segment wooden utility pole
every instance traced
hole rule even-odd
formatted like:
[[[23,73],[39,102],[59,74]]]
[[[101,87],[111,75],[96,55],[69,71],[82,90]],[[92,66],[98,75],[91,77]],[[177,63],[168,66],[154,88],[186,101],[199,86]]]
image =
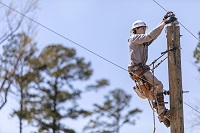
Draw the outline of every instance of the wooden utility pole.
[[[180,42],[180,26],[179,28],[178,24],[172,23],[170,27],[169,25],[167,28],[167,43],[169,52],[168,53],[168,63],[169,79],[169,83],[170,101],[170,108],[171,112],[170,121],[171,129],[171,133],[184,133],[184,127],[183,108],[183,98],[182,93],[183,95],[182,86],[182,80],[181,65],[181,61]]]

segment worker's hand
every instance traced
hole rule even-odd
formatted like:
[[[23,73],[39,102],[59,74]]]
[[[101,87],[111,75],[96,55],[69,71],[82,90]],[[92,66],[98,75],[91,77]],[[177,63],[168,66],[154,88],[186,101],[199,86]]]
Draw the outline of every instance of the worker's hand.
[[[163,21],[165,22],[163,23],[167,24],[171,23],[177,20],[177,18],[173,16],[169,17]]]
[[[163,20],[167,19],[168,17],[172,17],[173,16],[174,18],[175,14],[171,11],[168,11],[164,16]]]

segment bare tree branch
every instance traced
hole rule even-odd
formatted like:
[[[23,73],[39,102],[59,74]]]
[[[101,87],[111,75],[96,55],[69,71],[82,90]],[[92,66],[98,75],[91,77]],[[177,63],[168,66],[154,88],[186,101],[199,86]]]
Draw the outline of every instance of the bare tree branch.
[[[18,14],[15,10],[17,9],[15,8],[13,3],[9,4],[9,8],[7,7],[9,9],[6,9],[5,14],[4,20],[3,18],[1,22],[4,25],[6,25],[7,29],[8,30],[4,31],[6,33],[1,33],[0,36],[0,44],[4,43],[7,39],[8,39],[21,28],[23,22],[24,24],[25,20],[24,21],[25,15],[28,15],[30,13],[35,11],[35,9],[37,9],[38,5],[37,7],[38,0],[31,0],[27,2],[25,6],[22,10],[21,13],[23,14]],[[7,24],[4,24],[5,23]]]
[[[13,52],[12,45],[16,45],[13,39],[17,36],[19,36],[19,33],[27,32],[30,33],[36,28],[31,24],[33,24],[30,20],[26,21],[25,20],[23,15],[30,15],[32,13],[36,10],[38,0],[29,0],[22,9],[22,15],[17,13],[15,10],[17,10],[13,3],[10,3],[9,6],[11,8],[5,7],[2,8],[6,10],[5,11],[4,16],[1,22],[0,23],[3,28],[5,28],[0,35],[0,44],[2,44],[3,48],[3,55],[0,56],[0,95],[2,98],[2,100],[0,104],[0,111],[6,103],[7,101],[8,93],[11,91],[10,88],[13,81],[12,79],[16,72],[16,70],[20,62],[20,60],[24,53],[24,51],[19,52],[16,54],[10,54],[8,53]],[[26,27],[24,31],[23,28],[24,24]],[[26,26],[25,23],[25,22],[28,22]]]

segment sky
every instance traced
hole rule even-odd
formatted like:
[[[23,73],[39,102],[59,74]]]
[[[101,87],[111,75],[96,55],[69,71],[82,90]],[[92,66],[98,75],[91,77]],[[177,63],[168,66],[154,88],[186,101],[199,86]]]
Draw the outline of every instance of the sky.
[[[118,88],[120,88],[132,95],[132,100],[130,104],[130,109],[138,108],[144,111],[136,116],[136,125],[132,126],[128,125],[123,127],[120,131],[122,133],[144,133],[153,132],[153,114],[147,100],[140,99],[132,89],[135,84],[130,78],[126,71],[129,61],[128,40],[132,23],[137,20],[143,20],[148,26],[147,32],[148,32],[159,24],[166,12],[152,0],[128,0],[124,1],[120,0],[58,0],[40,0],[36,21],[54,31],[84,47],[106,59],[117,65],[115,65],[99,57],[77,45],[38,25],[36,38],[40,50],[50,44],[62,44],[67,47],[75,48],[78,55],[84,57],[86,61],[91,61],[94,73],[90,81],[95,81],[102,78],[108,79],[110,83],[108,89],[100,91],[96,93],[92,92],[83,97],[80,102],[84,107],[89,108],[94,103],[103,101],[103,97],[106,92]],[[190,92],[183,94],[183,101],[191,105],[195,105],[196,101],[199,97],[199,91],[200,77],[197,68],[194,64],[193,52],[198,42],[190,33],[181,26],[180,25],[181,42],[182,84],[184,90]],[[200,13],[200,0],[176,0],[178,1],[169,0],[165,1],[161,0],[156,1],[168,11],[173,11],[180,22],[197,37],[200,30],[200,17],[196,14]],[[18,133],[18,121],[9,117],[9,114],[12,109],[17,107],[14,99],[9,99],[9,101],[5,107],[0,111],[0,133]],[[167,49],[167,43],[165,29],[149,48],[149,57],[147,65],[160,56],[160,53]],[[162,81],[165,90],[169,89],[168,80],[168,65],[166,60],[155,70],[155,74],[158,79]],[[192,132],[188,129],[190,122],[187,118],[195,111],[184,104],[184,115],[185,133],[188,133]],[[81,119],[78,121],[65,121],[73,128],[79,133],[80,133],[86,121]],[[170,129],[165,127],[163,124],[158,121],[156,115],[156,133],[169,133]],[[21,6],[29,0],[12,0]],[[29,133],[34,129],[28,126],[24,126],[24,133]],[[7,0],[2,0],[6,5],[10,2]],[[169,101],[169,97],[165,96],[166,101]],[[2,6],[1,6],[1,8],[7,8]]]

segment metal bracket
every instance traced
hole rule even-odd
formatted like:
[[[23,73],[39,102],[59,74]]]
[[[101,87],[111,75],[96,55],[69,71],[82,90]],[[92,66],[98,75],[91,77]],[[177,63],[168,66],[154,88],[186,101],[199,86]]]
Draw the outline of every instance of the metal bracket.
[[[189,91],[182,91],[182,93],[189,93]]]

